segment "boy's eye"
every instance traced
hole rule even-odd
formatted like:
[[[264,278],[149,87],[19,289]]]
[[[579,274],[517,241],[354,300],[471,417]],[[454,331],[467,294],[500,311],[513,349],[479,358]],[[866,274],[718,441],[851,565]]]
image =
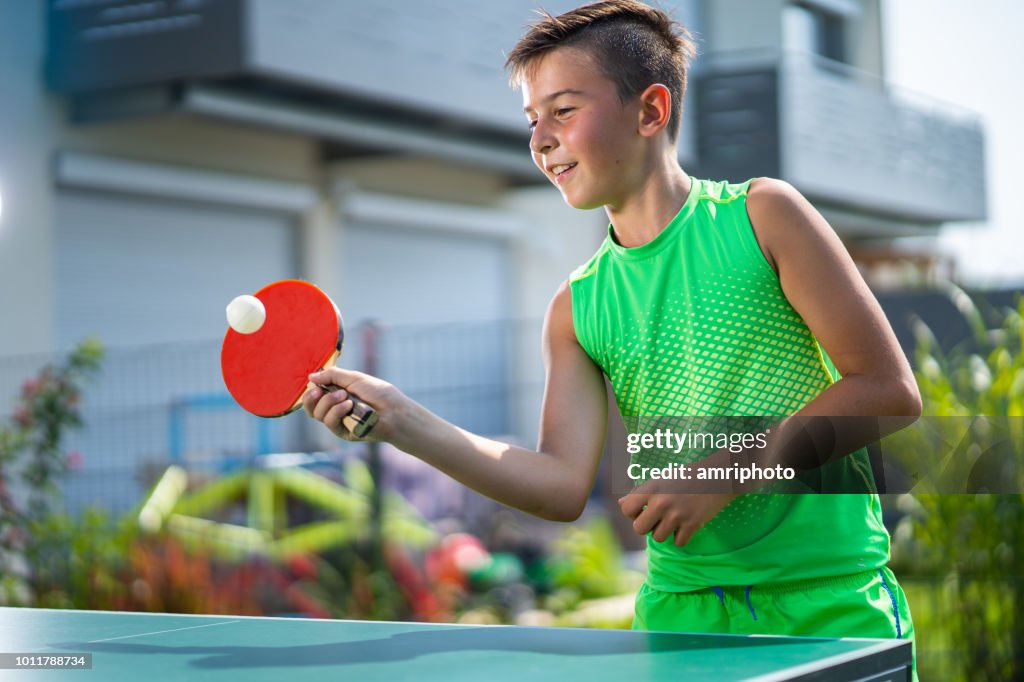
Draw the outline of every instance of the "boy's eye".
[[[562,108],[555,109],[553,113],[555,118],[561,118],[568,115],[574,111],[574,107],[560,107]],[[528,120],[528,128],[532,130],[537,126],[538,121],[535,119],[531,120]]]

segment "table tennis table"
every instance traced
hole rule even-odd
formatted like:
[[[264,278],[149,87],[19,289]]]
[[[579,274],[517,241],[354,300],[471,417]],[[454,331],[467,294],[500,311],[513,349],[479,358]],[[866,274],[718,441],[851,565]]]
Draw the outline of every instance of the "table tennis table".
[[[541,627],[488,626],[225,616],[207,616],[10,608],[0,608],[0,648],[4,669],[0,669],[0,679],[19,681],[141,680],[149,682],[168,680],[243,682],[323,680],[471,680],[503,682],[511,680],[565,680],[632,682],[643,680],[830,680],[908,681],[912,646],[907,640],[840,639],[693,634]],[[90,669],[13,668],[13,653],[31,661],[57,660],[56,654],[89,654]]]

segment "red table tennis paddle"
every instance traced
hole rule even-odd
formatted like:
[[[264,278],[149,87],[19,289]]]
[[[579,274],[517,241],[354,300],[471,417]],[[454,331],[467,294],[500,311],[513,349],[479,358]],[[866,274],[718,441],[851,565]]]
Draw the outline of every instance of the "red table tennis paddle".
[[[309,384],[308,375],[334,363],[341,351],[344,339],[343,323],[339,310],[328,296],[313,284],[299,280],[281,280],[268,285],[253,294],[265,307],[265,319],[256,332],[244,334],[229,328],[222,344],[221,367],[224,380],[231,395],[245,410],[262,417],[279,417],[291,413],[301,405],[301,399]],[[350,395],[354,405],[351,413],[343,419],[344,426],[358,439],[369,434],[379,418],[374,409]],[[328,391],[338,390],[336,385],[321,386]]]

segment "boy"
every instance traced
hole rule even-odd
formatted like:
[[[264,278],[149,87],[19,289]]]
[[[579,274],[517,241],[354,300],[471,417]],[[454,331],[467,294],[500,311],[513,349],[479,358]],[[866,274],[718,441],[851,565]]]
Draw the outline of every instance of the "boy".
[[[606,430],[605,374],[628,421],[669,416],[918,416],[921,403],[911,371],[880,308],[831,228],[796,190],[779,180],[758,179],[737,185],[691,178],[678,164],[676,149],[687,64],[694,50],[685,30],[659,11],[632,0],[608,0],[537,22],[507,58],[513,83],[521,87],[533,161],[575,209],[604,207],[610,220],[609,235],[595,256],[558,289],[547,311],[543,335],[546,381],[537,451],[519,448],[471,434],[440,419],[387,383],[360,373],[333,367],[310,377],[315,383],[342,386],[332,394],[312,388],[303,399],[306,411],[340,437],[348,437],[340,420],[351,408],[346,388],[379,410],[381,417],[372,437],[386,440],[500,502],[548,519],[570,521],[579,517],[595,478]],[[661,630],[831,636],[912,638],[912,623],[903,593],[886,566],[890,549],[877,495],[737,495],[733,489],[698,489],[685,482],[650,480],[619,501],[637,533],[648,535],[649,576],[637,598],[634,627]],[[839,420],[826,449],[850,453],[869,442]],[[865,460],[862,451],[836,462],[848,475],[862,473]],[[782,443],[802,433],[794,420],[785,420],[773,430]]]

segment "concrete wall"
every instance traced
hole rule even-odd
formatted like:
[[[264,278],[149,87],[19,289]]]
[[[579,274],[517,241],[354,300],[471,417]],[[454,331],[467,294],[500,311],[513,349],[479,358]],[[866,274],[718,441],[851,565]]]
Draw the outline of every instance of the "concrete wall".
[[[860,0],[861,12],[850,17],[847,27],[847,39],[851,52],[851,62],[857,68],[882,78],[885,76],[882,36],[881,0]]]
[[[48,350],[52,343],[54,327],[54,298],[52,208],[52,192],[49,180],[49,153],[53,146],[52,132],[59,109],[40,87],[44,46],[44,7],[42,2],[1,2],[0,7],[0,79],[3,103],[0,107],[0,191],[3,195],[3,213],[0,217],[0,330],[0,355]]]
[[[701,10],[706,19],[705,42],[714,53],[753,50],[779,50],[784,44],[782,14],[789,0],[704,0]],[[842,0],[838,2],[826,1],[818,3],[823,8],[838,11],[845,16],[845,36],[850,64],[858,69],[880,76],[884,75],[880,0]]]
[[[704,40],[712,53],[746,50],[779,50],[782,45],[782,27],[781,14],[787,0],[758,0],[754,2],[747,0],[705,0],[704,7],[706,36]]]

